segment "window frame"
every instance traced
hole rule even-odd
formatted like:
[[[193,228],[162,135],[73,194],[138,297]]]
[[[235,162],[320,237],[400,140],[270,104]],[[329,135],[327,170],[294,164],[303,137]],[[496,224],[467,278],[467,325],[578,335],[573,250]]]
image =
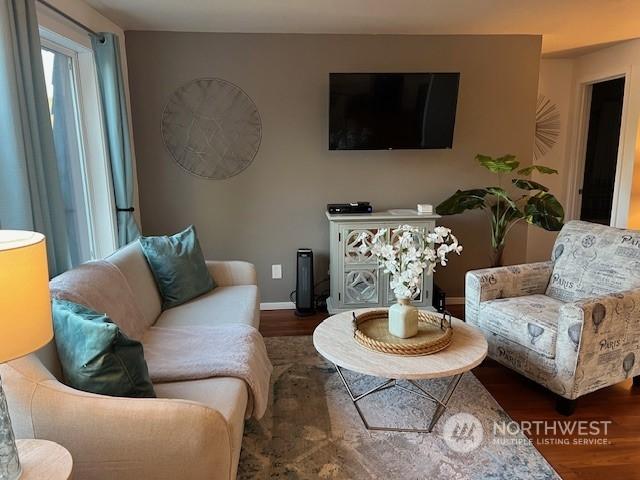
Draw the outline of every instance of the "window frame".
[[[41,47],[71,57],[73,65],[74,85],[76,95],[79,139],[81,154],[82,173],[88,218],[90,247],[92,259],[104,258],[117,250],[117,224],[113,186],[111,175],[99,88],[93,50],[87,35],[81,36],[70,27],[57,22],[39,17],[40,29]]]

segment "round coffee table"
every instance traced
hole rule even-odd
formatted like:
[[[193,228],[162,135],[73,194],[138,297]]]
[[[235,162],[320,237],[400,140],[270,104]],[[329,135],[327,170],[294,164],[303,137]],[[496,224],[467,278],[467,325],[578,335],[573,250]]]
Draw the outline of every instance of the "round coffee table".
[[[315,330],[313,336],[314,347],[324,358],[333,363],[359,415],[367,429],[373,430],[430,433],[445,410],[463,374],[480,364],[487,355],[487,341],[480,330],[456,318],[452,318],[453,333],[452,342],[446,349],[430,355],[409,357],[386,354],[370,350],[360,345],[354,338],[352,322],[354,312],[350,311],[332,316],[323,321]],[[385,389],[394,387],[435,403],[436,409],[426,429],[399,428],[370,425],[357,403],[367,396]],[[360,374],[384,378],[382,382],[373,388],[359,395],[354,394],[342,372],[343,368]],[[443,378],[452,377],[443,395],[439,398],[415,382],[414,380]],[[375,309],[363,309],[354,311],[358,313]]]

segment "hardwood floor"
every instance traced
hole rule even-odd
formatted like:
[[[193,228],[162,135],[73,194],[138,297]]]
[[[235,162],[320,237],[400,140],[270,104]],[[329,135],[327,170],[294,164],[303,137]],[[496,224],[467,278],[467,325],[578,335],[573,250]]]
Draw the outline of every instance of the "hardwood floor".
[[[549,437],[529,435],[533,443],[563,478],[569,480],[600,480],[608,478],[618,480],[640,479],[640,387],[632,388],[631,380],[598,391],[581,398],[576,411],[571,417],[560,416],[555,410],[555,395],[537,384],[491,360],[487,360],[473,371],[476,376],[510,416],[517,421],[562,420],[610,421],[607,438],[609,445],[587,445],[575,443],[579,437],[570,435],[561,437],[563,444],[548,442]],[[327,317],[327,313],[319,313],[309,317],[298,318],[292,310],[262,311],[260,329],[264,336],[311,335],[318,324]],[[463,318],[464,306],[450,306],[452,315]]]

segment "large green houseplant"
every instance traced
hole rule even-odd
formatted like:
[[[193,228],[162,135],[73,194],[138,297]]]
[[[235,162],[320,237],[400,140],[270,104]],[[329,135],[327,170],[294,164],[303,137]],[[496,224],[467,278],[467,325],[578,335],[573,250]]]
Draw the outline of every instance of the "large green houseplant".
[[[501,265],[503,252],[507,235],[514,225],[522,221],[552,231],[560,231],[564,221],[564,211],[562,206],[546,186],[526,178],[535,170],[543,174],[558,174],[557,170],[539,165],[533,165],[518,169],[520,164],[513,155],[506,155],[498,158],[477,154],[476,159],[480,164],[498,177],[498,186],[493,186],[468,190],[459,190],[435,208],[439,216],[459,214],[467,210],[481,209],[487,213],[491,224],[491,266]],[[510,180],[510,192],[502,186],[504,174],[517,177]]]

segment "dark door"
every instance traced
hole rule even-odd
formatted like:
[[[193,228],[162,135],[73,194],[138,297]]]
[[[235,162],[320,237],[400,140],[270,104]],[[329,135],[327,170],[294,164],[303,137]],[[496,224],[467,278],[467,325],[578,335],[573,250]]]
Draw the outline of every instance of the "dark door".
[[[593,84],[589,118],[584,177],[581,192],[581,220],[608,225],[610,224],[615,182],[623,103],[625,79],[620,78]]]

